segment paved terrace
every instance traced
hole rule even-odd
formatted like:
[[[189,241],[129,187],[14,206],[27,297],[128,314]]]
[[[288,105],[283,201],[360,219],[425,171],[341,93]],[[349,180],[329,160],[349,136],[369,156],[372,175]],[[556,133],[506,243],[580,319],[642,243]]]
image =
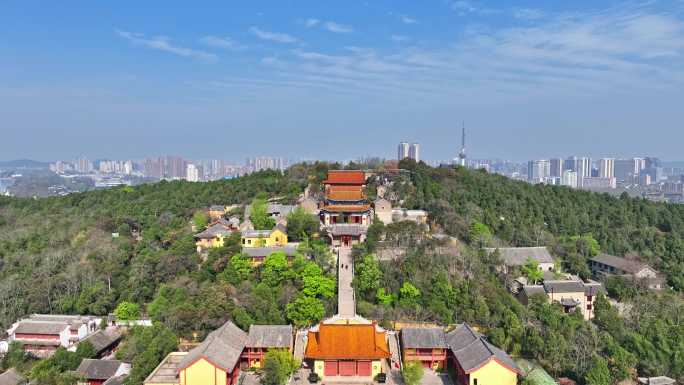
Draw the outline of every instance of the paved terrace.
[[[354,270],[353,261],[351,255],[351,247],[340,247],[338,254],[338,315],[342,318],[351,318],[355,316],[355,294],[352,286],[352,282],[354,274]]]

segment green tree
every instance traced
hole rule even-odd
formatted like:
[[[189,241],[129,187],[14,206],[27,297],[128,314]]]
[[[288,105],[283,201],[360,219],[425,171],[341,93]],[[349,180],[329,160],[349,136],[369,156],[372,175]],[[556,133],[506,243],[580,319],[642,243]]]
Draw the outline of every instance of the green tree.
[[[90,358],[94,358],[97,352],[95,350],[94,346],[88,341],[83,341],[78,344],[75,352],[77,356],[81,359]]]
[[[311,239],[319,231],[320,221],[316,216],[308,213],[302,207],[296,207],[287,217],[287,231],[288,237],[295,241],[301,241],[305,239]]]
[[[9,345],[7,352],[0,362],[0,369],[5,370],[15,367],[19,367],[23,365],[29,358],[25,353],[21,342],[17,341],[12,341]]]
[[[477,248],[481,248],[486,246],[490,242],[492,238],[492,234],[490,228],[486,224],[479,222],[475,222],[470,226],[469,237],[470,244]]]
[[[376,290],[379,288],[379,283],[382,277],[382,272],[380,269],[379,263],[373,255],[366,255],[355,266],[355,275],[353,279],[353,283],[357,290],[364,295],[367,299],[369,295],[374,295]]]
[[[209,219],[208,215],[203,211],[196,211],[193,215],[192,219],[193,223],[198,231],[204,230],[203,229],[207,226]]]
[[[154,323],[152,327],[148,327],[136,326],[132,328],[130,334],[122,344],[116,354],[117,359],[132,362],[132,371],[124,383],[128,385],[139,385],[154,369],[168,353],[176,350],[178,345],[178,340],[175,334],[169,329],[161,323]]]
[[[592,364],[591,368],[587,372],[584,378],[587,385],[612,385],[611,375],[606,360],[601,357],[595,357]]]
[[[299,328],[309,326],[321,320],[325,314],[325,309],[320,300],[306,295],[300,295],[292,302],[286,306],[286,312],[287,318],[291,321]]]
[[[123,301],[119,303],[114,311],[114,315],[116,316],[117,320],[125,321],[136,320],[140,318],[140,307],[138,304],[126,301]]]
[[[399,303],[403,306],[408,308],[416,306],[421,296],[421,291],[409,282],[404,282],[400,290]]]
[[[420,361],[409,361],[404,363],[402,371],[402,376],[406,385],[418,385],[420,384],[424,374],[424,369]]]
[[[262,380],[262,384],[267,385],[285,385],[292,374],[301,366],[301,362],[293,357],[293,355],[288,351],[284,349],[271,349],[266,354],[264,358],[264,364]]]
[[[544,276],[542,270],[539,269],[539,263],[535,260],[530,257],[528,257],[525,263],[521,268],[521,271],[526,278],[530,284],[537,284],[542,280]]]
[[[241,253],[239,253],[232,256],[230,260],[230,265],[237,275],[239,281],[246,280],[251,275],[252,271],[252,260],[248,256]]]
[[[266,257],[262,267],[261,278],[263,282],[272,287],[275,287],[279,285],[281,281],[285,279],[285,273],[288,269],[288,262],[286,254],[280,250],[272,253]]]
[[[331,298],[335,295],[336,284],[335,280],[324,275],[321,269],[316,265],[310,262],[305,269],[302,277],[303,283],[303,293],[308,296],[316,297]]]
[[[386,294],[386,292],[384,288],[378,288],[377,291],[376,295],[376,299],[378,303],[384,306],[391,306],[394,300],[394,297],[390,294]]]
[[[250,219],[255,229],[260,230],[270,230],[275,226],[275,222],[273,218],[268,215],[268,211],[267,209],[268,205],[267,200],[259,198],[255,198],[252,202],[250,215]]]

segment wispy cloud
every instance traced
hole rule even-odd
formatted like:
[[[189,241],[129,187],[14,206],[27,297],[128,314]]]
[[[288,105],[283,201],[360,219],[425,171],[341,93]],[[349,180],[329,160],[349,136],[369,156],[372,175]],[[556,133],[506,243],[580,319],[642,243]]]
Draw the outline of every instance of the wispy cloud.
[[[498,11],[494,9],[481,6],[477,3],[473,1],[467,0],[459,0],[448,2],[452,10],[456,11],[459,15],[463,16],[467,14],[476,14],[487,15],[497,13]]]
[[[513,15],[515,18],[525,20],[535,20],[543,18],[545,14],[541,10],[529,8],[524,8],[522,9],[518,9],[514,10]]]
[[[317,26],[319,23],[320,25],[320,20],[315,18],[309,18],[303,21],[304,25],[308,28],[311,28]]]
[[[401,15],[400,18],[401,22],[405,24],[415,24],[419,22],[415,19],[406,15]]]
[[[298,39],[288,34],[284,33],[266,31],[254,26],[248,30],[253,34],[259,38],[263,40],[267,40],[276,42],[281,43],[294,43],[298,42]]]
[[[222,37],[208,35],[200,39],[201,43],[209,46],[231,50],[238,50],[243,49],[246,47],[238,43],[229,37]]]
[[[334,22],[328,21],[323,24],[323,28],[324,28],[329,31],[335,33],[350,33],[354,31],[354,29],[350,26],[336,23]]]
[[[219,58],[214,54],[173,44],[167,37],[159,36],[149,38],[142,34],[119,30],[116,30],[116,34],[120,37],[125,39],[136,45],[143,46],[155,50],[171,53],[179,56],[199,59],[209,61],[215,61]]]
[[[619,8],[569,15],[544,14],[542,18],[529,19],[532,13],[525,14],[531,22],[523,26],[499,29],[470,29],[452,44],[432,49],[412,45],[407,37],[402,35],[390,35],[392,41],[406,43],[397,45],[389,52],[360,47],[347,47],[346,52],[333,54],[316,50],[294,50],[277,58],[265,58],[261,64],[278,70],[277,74],[301,85],[320,82],[330,87],[343,87],[360,92],[383,92],[392,91],[444,96],[489,89],[509,95],[555,93],[561,88],[565,92],[591,93],[616,89],[644,89],[648,87],[676,87],[684,82],[684,23],[680,18],[638,8]]]

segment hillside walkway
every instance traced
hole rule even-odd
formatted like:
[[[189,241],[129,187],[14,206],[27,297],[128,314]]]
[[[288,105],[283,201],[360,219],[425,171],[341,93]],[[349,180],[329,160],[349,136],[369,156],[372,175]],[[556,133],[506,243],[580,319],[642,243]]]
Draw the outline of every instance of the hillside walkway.
[[[351,247],[340,247],[338,254],[338,315],[343,318],[351,318],[356,315],[355,308],[355,295],[352,284],[354,273],[354,268],[351,253]]]

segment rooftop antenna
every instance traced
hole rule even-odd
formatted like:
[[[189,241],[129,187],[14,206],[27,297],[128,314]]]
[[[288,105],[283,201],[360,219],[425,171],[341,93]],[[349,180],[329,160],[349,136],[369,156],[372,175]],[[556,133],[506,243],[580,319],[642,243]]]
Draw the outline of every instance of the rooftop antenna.
[[[464,122],[462,122],[462,143],[461,148],[458,155],[459,163],[461,166],[465,166],[466,154],[466,135]]]

